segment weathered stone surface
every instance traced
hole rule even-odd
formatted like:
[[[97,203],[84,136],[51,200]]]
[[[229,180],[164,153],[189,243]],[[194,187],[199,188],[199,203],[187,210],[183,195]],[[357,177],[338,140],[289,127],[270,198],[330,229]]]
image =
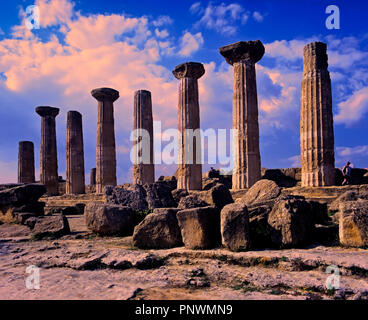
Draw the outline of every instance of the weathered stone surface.
[[[249,230],[251,247],[255,249],[261,249],[268,248],[272,247],[271,233],[271,229],[268,223],[268,217],[273,207],[274,201],[266,203],[259,204],[255,206],[248,207],[249,225]]]
[[[241,200],[241,202],[243,202],[247,205],[254,205],[257,203],[268,201],[274,199],[275,199],[280,195],[281,191],[281,190],[275,182],[270,180],[262,179],[257,182],[248,190],[246,194]]]
[[[41,106],[36,108],[36,112],[41,116],[41,135],[40,158],[40,182],[46,186],[48,196],[49,195],[58,195],[58,170],[57,151],[56,128],[56,122],[55,117],[59,114],[59,110],[60,109],[46,106]]]
[[[342,245],[355,247],[368,246],[368,200],[359,200],[357,201],[347,201],[340,204],[339,238]]]
[[[116,148],[115,143],[114,120],[114,109],[113,102],[119,98],[119,92],[113,89],[107,88],[100,88],[92,90],[91,94],[98,102],[97,136],[96,151],[96,193],[103,193],[103,187],[111,185],[116,187]]]
[[[301,157],[302,171],[302,186],[332,186],[335,182],[334,134],[333,124],[332,103],[331,82],[328,67],[327,47],[325,43],[319,42],[314,42],[304,46],[304,63],[303,78],[301,88],[301,107],[300,130]]]
[[[146,200],[150,209],[158,208],[162,208],[175,207],[176,203],[172,195],[170,186],[165,182],[163,181],[164,182],[159,181],[159,182],[144,185],[144,188],[146,192]]]
[[[220,53],[226,60],[230,65],[234,65],[234,63],[242,61],[248,61],[254,64],[258,62],[263,56],[265,52],[265,49],[261,41],[258,40],[254,41],[240,41],[220,48]]]
[[[174,214],[174,213],[176,214],[177,212],[182,210],[183,209],[175,208],[157,208],[153,210],[154,215],[155,214],[159,214],[163,213],[168,214]]]
[[[205,207],[201,208],[196,208],[179,211],[177,217],[183,241],[186,248],[193,249],[206,249],[216,247],[221,242],[220,225],[220,213],[216,208],[210,207]]]
[[[133,147],[135,151],[133,162],[133,184],[153,184],[155,180],[154,161],[154,147],[153,124],[152,109],[151,92],[144,90],[137,90],[134,95],[134,125],[133,125],[135,137],[134,138]],[[135,146],[142,140],[143,146],[139,148]]]
[[[199,108],[198,85],[198,80],[205,72],[203,65],[201,63],[187,62],[176,67],[173,71],[174,76],[179,80],[179,93],[178,116],[178,128],[180,133],[179,138],[179,161],[177,175],[178,182],[177,189],[198,190],[202,190],[202,175],[201,152],[201,146],[200,135],[198,135],[198,129],[200,129],[200,115]]]
[[[278,186],[281,187],[287,187],[287,188],[295,186],[300,182],[301,178],[301,168],[297,168],[275,169],[267,169],[263,168],[262,171],[262,179],[265,179],[275,181]]]
[[[41,217],[37,218],[32,231],[33,236],[37,239],[41,239],[46,237],[49,238],[57,238],[61,237],[70,233],[69,223],[66,217],[61,215],[56,216],[49,216]]]
[[[179,204],[178,203],[178,208],[183,209],[188,209],[200,207],[208,207],[209,205],[210,204],[203,200],[198,196],[199,195],[194,194],[181,198]]]
[[[36,202],[40,197],[46,193],[46,189],[44,185],[40,184],[28,184],[6,189],[0,191],[0,207],[5,206],[21,206],[32,202]]]
[[[90,172],[90,186],[95,186],[96,184],[96,168],[92,168]]]
[[[133,234],[135,219],[134,212],[131,208],[118,205],[109,204],[93,203],[88,203],[85,209],[85,216],[87,228],[92,231],[102,235],[118,235],[125,236]]]
[[[34,146],[33,142],[27,141],[19,141],[18,162],[18,183],[35,183],[35,174],[34,151]]]
[[[182,245],[182,241],[180,229],[178,223],[176,216],[176,212],[168,210],[166,212],[156,213],[149,214],[140,224],[135,227],[133,237],[133,244],[137,247],[143,249],[150,249],[148,248],[159,249],[170,248],[180,246]]]
[[[204,200],[212,206],[214,206],[220,210],[226,205],[234,202],[230,192],[228,188],[227,188],[222,184],[217,184],[208,191],[209,192],[203,193],[207,195],[206,196]]]
[[[188,196],[189,194],[187,190],[183,189],[176,189],[172,191],[172,194],[173,198],[177,205],[179,204],[180,200],[184,197]]]
[[[257,93],[256,76],[255,63],[261,59],[265,52],[263,44],[258,39],[257,41],[239,42],[220,48],[220,52],[225,58],[228,63],[234,66],[234,84],[233,107],[233,124],[234,134],[233,141],[236,141],[233,147],[233,165],[232,188],[235,190],[249,188],[261,178],[261,166],[259,146],[258,102]]]
[[[67,128],[66,151],[66,194],[85,194],[85,180],[84,157],[83,131],[82,124],[82,116],[79,112],[75,111],[69,111],[67,115]]]
[[[350,190],[344,193],[335,200],[329,205],[329,209],[332,211],[336,211],[339,210],[340,206],[341,203],[349,201],[353,201],[358,200],[359,196],[358,192]]]
[[[225,206],[221,211],[221,228],[222,244],[226,247],[233,251],[238,251],[247,250],[250,246],[249,223],[248,211],[246,205],[237,203],[233,203]]]
[[[282,199],[277,201],[268,217],[268,223],[270,226],[272,242],[275,246],[280,248],[287,247],[298,247],[309,244],[314,233],[315,225],[310,210],[311,209],[309,203],[304,200],[290,198],[288,199]]]
[[[146,200],[146,192],[143,186],[139,185],[134,185],[126,188],[116,187],[105,187],[104,192],[105,190],[105,195],[107,203],[115,204],[129,207],[136,211],[144,211],[148,209],[148,204]]]

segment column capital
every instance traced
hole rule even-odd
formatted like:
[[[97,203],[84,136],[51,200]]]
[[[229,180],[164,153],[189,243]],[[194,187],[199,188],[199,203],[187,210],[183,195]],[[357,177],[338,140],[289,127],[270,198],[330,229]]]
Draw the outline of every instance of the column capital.
[[[172,72],[175,77],[180,80],[181,79],[186,77],[191,78],[198,79],[202,77],[205,73],[205,70],[203,64],[195,62],[186,62],[175,67],[173,71]]]
[[[220,53],[226,60],[231,66],[235,63],[243,61],[253,63],[255,64],[257,62],[262,58],[265,52],[265,48],[260,40],[253,41],[241,41],[225,46],[224,46],[219,49]]]
[[[37,106],[35,110],[37,114],[38,114],[42,117],[49,116],[56,117],[59,113],[60,110],[61,109],[48,106],[39,106],[38,108]]]
[[[117,100],[119,97],[119,92],[116,90],[109,88],[98,88],[91,91],[91,95],[97,100],[100,101],[109,101],[113,102]]]

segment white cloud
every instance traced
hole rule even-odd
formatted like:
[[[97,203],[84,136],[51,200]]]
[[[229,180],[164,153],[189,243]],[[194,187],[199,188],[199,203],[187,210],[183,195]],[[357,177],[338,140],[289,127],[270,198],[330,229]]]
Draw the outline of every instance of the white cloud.
[[[296,156],[289,157],[287,160],[289,161],[291,169],[292,168],[296,168],[301,167],[301,159],[300,155],[294,155]]]
[[[360,120],[364,114],[368,113],[368,88],[366,87],[355,92],[346,100],[338,104],[339,111],[337,115],[335,116],[334,120],[338,123],[343,123],[347,125],[351,125]]]
[[[173,24],[173,19],[168,16],[159,16],[157,19],[152,22],[155,27],[161,27],[161,26]]]
[[[156,28],[155,30],[155,34],[158,38],[162,38],[163,39],[168,37],[169,35],[168,31],[165,29],[160,31],[160,30]]]
[[[363,156],[368,156],[368,145],[362,145],[364,146],[348,147],[337,147],[336,149],[339,156],[343,156],[346,157],[358,155]]]
[[[253,14],[254,21],[255,20],[258,22],[262,22],[264,19],[264,17],[257,11],[256,10]]]
[[[211,29],[223,34],[234,35],[237,31],[237,23],[244,24],[247,20],[249,15],[242,6],[236,3],[232,3],[227,5],[224,2],[217,6],[210,2],[206,8],[201,8],[200,3],[196,3],[191,6],[190,10],[192,13],[196,13],[202,15],[201,19],[195,24],[197,27],[202,25],[209,29]]]
[[[190,32],[186,32],[181,39],[180,44],[181,42],[180,48],[179,55],[187,57],[191,55],[191,54],[195,52],[203,45],[204,41],[201,33],[191,34]]]
[[[190,12],[193,13],[201,12],[203,10],[201,6],[201,2],[195,2],[197,3],[193,3],[190,8]]]

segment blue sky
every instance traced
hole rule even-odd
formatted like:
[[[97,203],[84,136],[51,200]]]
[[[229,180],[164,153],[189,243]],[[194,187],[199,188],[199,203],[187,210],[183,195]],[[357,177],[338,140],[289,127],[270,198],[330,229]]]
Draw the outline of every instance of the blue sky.
[[[183,1],[176,3],[169,1],[85,1],[55,0],[17,1],[3,0],[0,17],[0,182],[16,181],[18,140],[32,140],[35,144],[37,172],[39,164],[40,118],[33,110],[37,105],[51,105],[61,108],[57,121],[59,172],[65,176],[65,124],[67,110],[78,110],[83,114],[85,143],[86,171],[95,166],[96,101],[90,96],[90,89],[102,86],[110,86],[120,91],[121,98],[115,104],[118,171],[118,180],[121,184],[131,179],[129,150],[131,146],[129,136],[132,125],[134,90],[145,89],[152,91],[154,120],[162,120],[164,129],[177,127],[177,81],[170,72],[176,65],[186,61],[197,61],[205,64],[206,74],[200,81],[201,128],[231,128],[232,94],[232,69],[218,52],[219,47],[238,41],[260,39],[266,47],[266,54],[257,65],[257,77],[260,117],[260,141],[262,166],[272,168],[297,166],[299,153],[299,130],[300,88],[302,69],[302,48],[308,43],[317,40],[327,42],[332,83],[335,127],[336,166],[342,166],[344,161],[351,160],[356,167],[368,167],[368,144],[367,140],[368,114],[368,31],[366,20],[368,5],[367,1],[286,1]],[[31,32],[24,27],[24,9],[33,3],[40,7],[40,29]],[[324,24],[328,15],[324,12],[331,3],[340,8],[340,30],[328,30]],[[173,173],[176,167],[159,165],[155,176]]]

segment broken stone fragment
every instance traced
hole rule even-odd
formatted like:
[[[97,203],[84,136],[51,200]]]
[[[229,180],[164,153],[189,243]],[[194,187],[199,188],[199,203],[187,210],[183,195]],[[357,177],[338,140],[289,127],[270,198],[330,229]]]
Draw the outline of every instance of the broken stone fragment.
[[[245,204],[235,203],[226,205],[221,212],[221,228],[222,244],[229,249],[233,251],[238,251],[247,250],[250,246],[249,223],[248,211]]]
[[[181,233],[185,247],[189,249],[206,249],[213,248],[219,245],[221,241],[220,226],[220,215],[218,209],[211,207],[204,207],[202,208],[195,208],[183,210],[177,213],[177,217],[181,231]]]
[[[368,201],[364,200],[360,200],[356,201],[349,201],[341,203],[339,209],[340,209],[339,232],[340,243],[345,246],[358,247],[368,246]]]
[[[166,212],[148,214],[145,219],[138,225],[135,228],[133,236],[133,244],[137,247],[143,249],[151,248],[156,249],[160,249],[176,247],[182,245],[182,239],[180,230],[176,216],[175,210],[168,209]]]
[[[92,231],[99,234],[104,235],[116,235],[125,236],[132,235],[134,227],[135,221],[134,211],[131,208],[118,205],[98,203],[88,203],[85,209],[85,216],[87,228]]]

